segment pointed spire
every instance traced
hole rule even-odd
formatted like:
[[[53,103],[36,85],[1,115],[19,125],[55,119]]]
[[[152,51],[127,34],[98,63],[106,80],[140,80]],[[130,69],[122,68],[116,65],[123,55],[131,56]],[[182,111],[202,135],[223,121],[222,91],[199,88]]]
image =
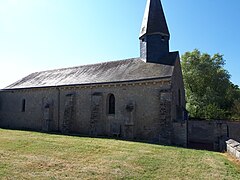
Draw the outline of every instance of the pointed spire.
[[[161,1],[159,0],[147,0],[147,3],[143,20],[139,38],[140,38],[146,34],[161,34],[166,36],[170,36],[167,24],[162,6]]]

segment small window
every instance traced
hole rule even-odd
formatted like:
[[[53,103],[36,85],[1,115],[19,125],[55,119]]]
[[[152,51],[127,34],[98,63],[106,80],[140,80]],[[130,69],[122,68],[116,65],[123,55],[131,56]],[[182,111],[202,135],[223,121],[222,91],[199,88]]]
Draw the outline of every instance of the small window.
[[[178,104],[180,107],[182,103],[181,102],[181,92],[179,88],[178,93]]]
[[[22,112],[25,112],[26,104],[26,100],[24,98],[22,101]]]
[[[108,100],[108,114],[115,114],[115,98],[113,94],[110,94]]]
[[[165,37],[163,35],[161,38],[162,41],[165,41]]]

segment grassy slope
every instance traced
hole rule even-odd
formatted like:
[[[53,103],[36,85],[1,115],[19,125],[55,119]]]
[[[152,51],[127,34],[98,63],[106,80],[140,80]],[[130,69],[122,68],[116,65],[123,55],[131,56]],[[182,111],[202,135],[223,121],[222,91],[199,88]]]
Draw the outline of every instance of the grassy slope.
[[[105,139],[84,138],[44,134],[31,132],[12,131],[0,129],[0,179],[92,179],[240,179],[240,166],[231,162],[222,154],[212,152],[191,150],[179,148],[145,144]]]

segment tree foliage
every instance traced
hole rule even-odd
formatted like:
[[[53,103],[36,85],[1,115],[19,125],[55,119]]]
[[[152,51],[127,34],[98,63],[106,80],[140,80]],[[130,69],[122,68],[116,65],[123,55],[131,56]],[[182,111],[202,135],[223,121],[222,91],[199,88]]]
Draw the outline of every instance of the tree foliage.
[[[212,119],[224,119],[229,118],[233,116],[236,108],[240,105],[237,103],[234,104],[234,100],[240,103],[240,92],[238,86],[233,85],[230,80],[230,74],[224,68],[225,62],[222,54],[215,54],[212,56],[206,53],[202,53],[197,49],[191,52],[186,52],[182,57],[182,65],[187,101],[187,109],[189,112],[191,117],[197,118]]]

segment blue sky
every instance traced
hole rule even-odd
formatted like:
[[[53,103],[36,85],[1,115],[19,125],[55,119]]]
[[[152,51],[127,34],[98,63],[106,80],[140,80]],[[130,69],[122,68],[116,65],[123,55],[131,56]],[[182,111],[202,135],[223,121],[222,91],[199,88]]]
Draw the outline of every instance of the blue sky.
[[[106,61],[117,60],[139,56],[139,44],[138,37],[146,2],[146,0],[0,0],[0,74],[1,78],[0,85],[0,89],[22,78],[30,73],[38,71],[89,64]],[[240,0],[162,0],[171,36],[170,50],[179,50],[181,55],[187,51],[191,51],[196,48],[203,52],[213,54],[218,52],[224,55],[226,62],[226,69],[230,72],[233,83],[240,85],[239,71],[240,63],[240,33]]]

